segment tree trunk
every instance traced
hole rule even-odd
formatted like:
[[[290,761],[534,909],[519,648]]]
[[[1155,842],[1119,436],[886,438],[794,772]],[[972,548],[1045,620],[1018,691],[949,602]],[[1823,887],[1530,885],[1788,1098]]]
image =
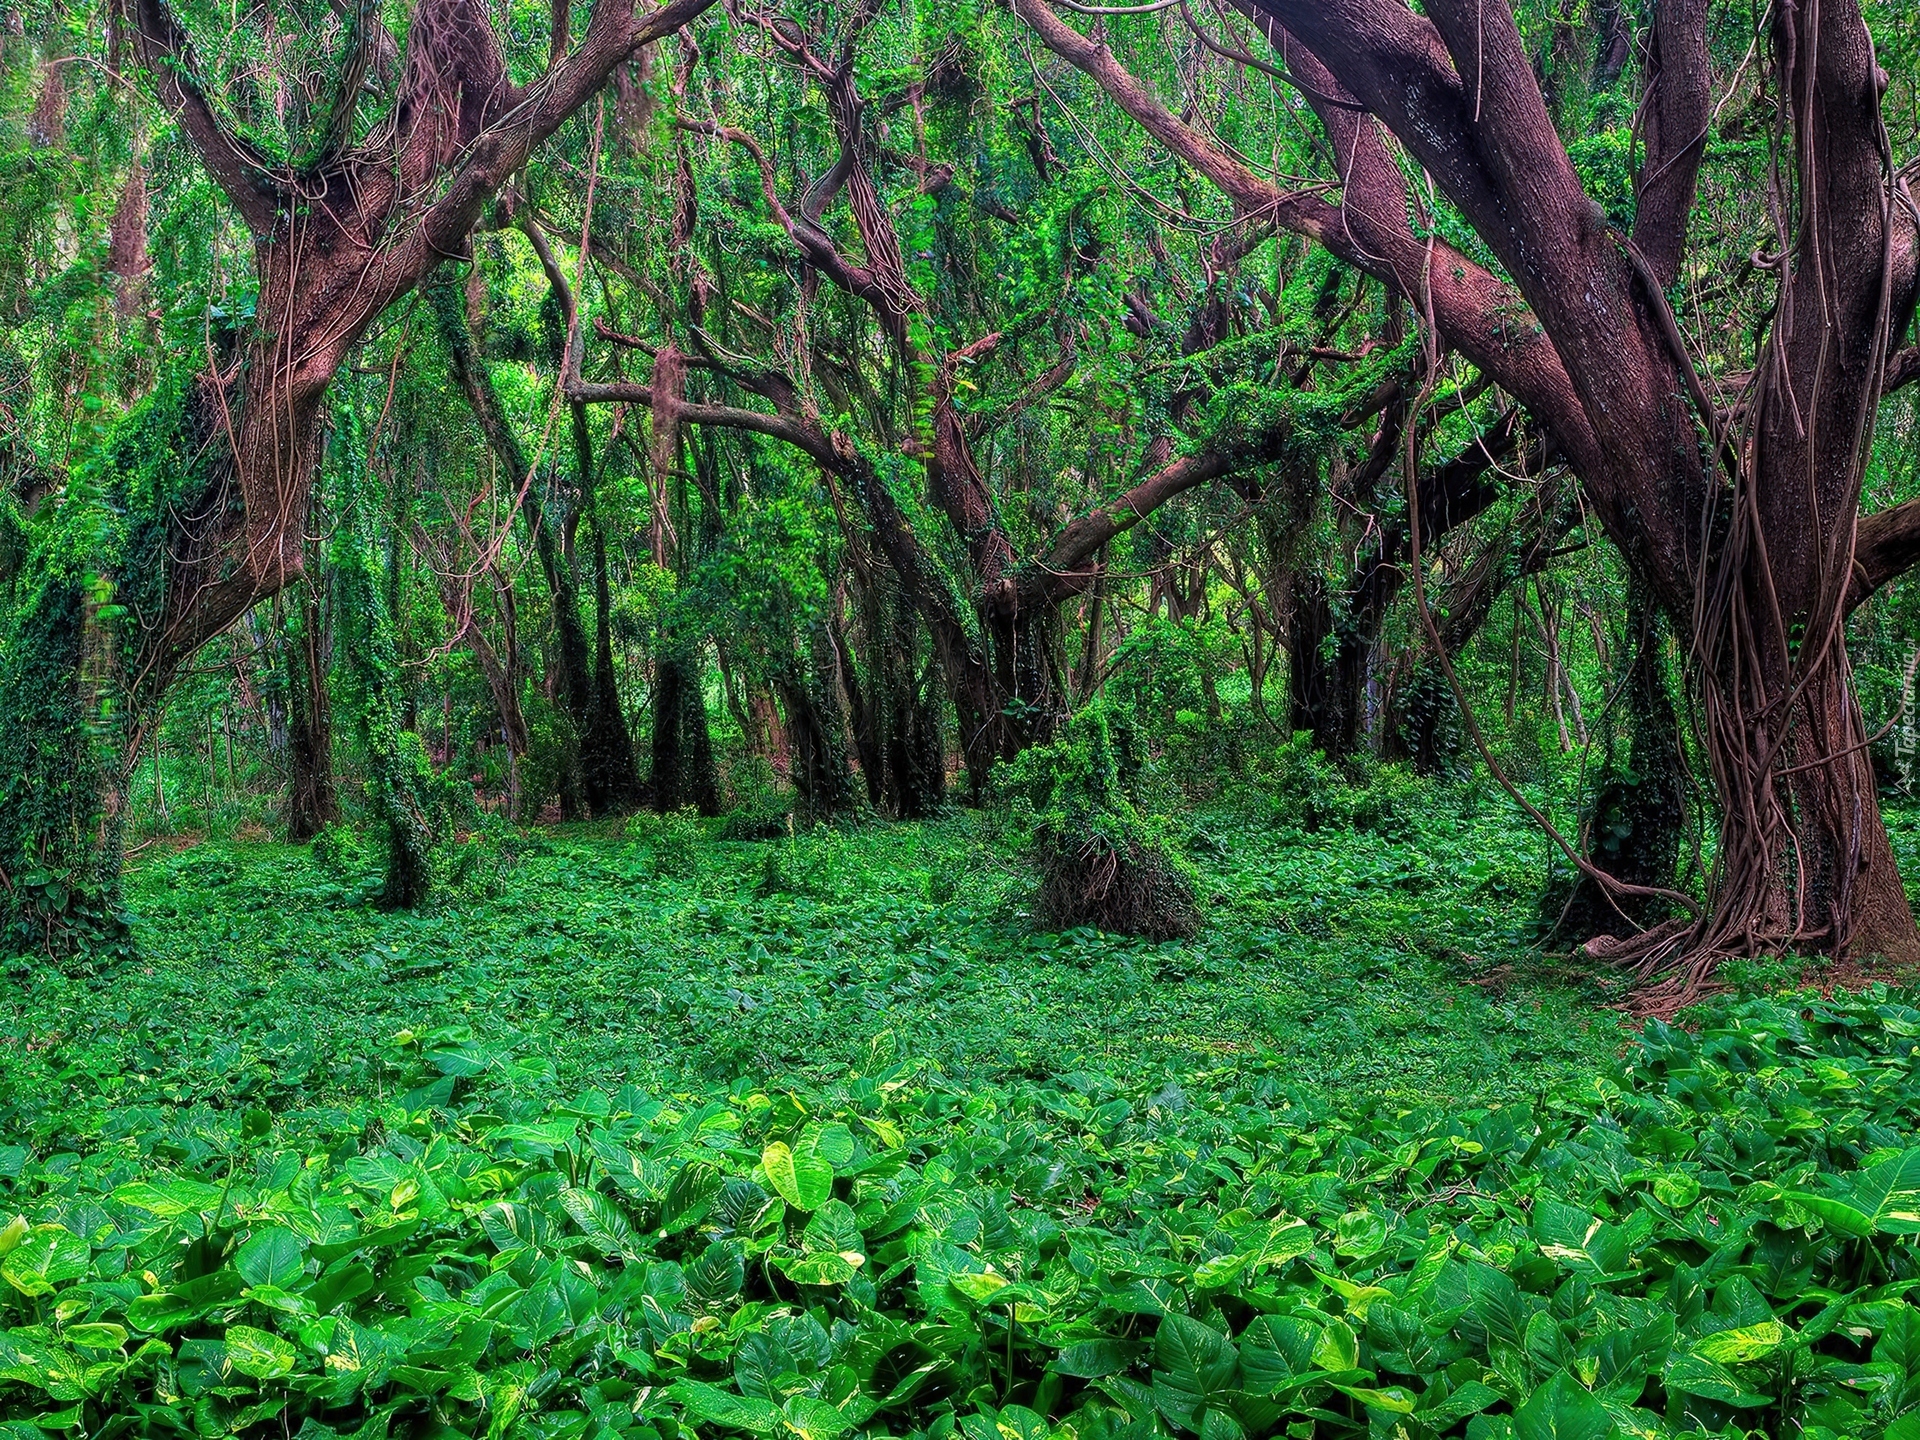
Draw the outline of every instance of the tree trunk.
[[[582,751],[594,711],[592,672],[576,577],[563,549],[543,491],[544,477],[534,475],[474,341],[458,286],[446,274],[436,274],[425,287],[454,376],[485,439],[516,492],[525,487],[519,510],[526,535],[532,540],[553,610],[555,652],[551,675],[554,697],[569,727],[558,786],[561,812],[564,819],[576,819],[589,812]]]
[[[324,612],[315,580],[309,579],[299,587],[298,621],[285,638],[288,709],[287,749],[290,775],[286,820],[289,841],[305,843],[340,818],[332,764],[332,717],[326,681],[327,653]]]
[[[1356,633],[1352,617],[1342,613],[1345,598],[1329,595],[1324,579],[1316,571],[1295,573],[1290,607],[1292,622],[1288,645],[1291,728],[1311,732],[1316,747],[1330,760],[1342,761],[1352,757],[1358,748],[1369,645],[1367,637]]]
[[[585,405],[575,404],[572,409],[578,482],[581,490],[583,516],[589,528],[595,602],[595,650],[585,727],[582,735],[581,760],[588,805],[594,815],[627,814],[638,808],[643,792],[630,732],[625,721],[614,671],[611,632],[611,582],[606,541],[595,498],[595,468]]]
[[[1630,743],[1624,765],[1615,764],[1610,727],[1606,758],[1595,793],[1580,824],[1585,855],[1595,867],[1632,886],[1665,888],[1674,885],[1685,824],[1684,759],[1677,716],[1668,689],[1664,652],[1666,629],[1649,596],[1638,586],[1630,601],[1633,646],[1623,686]],[[1581,874],[1570,890],[1564,885],[1548,892],[1541,917],[1555,933],[1583,940],[1598,935],[1626,937],[1665,920],[1673,907],[1647,895],[1611,898],[1590,875]]]
[[[931,652],[917,677],[914,672],[919,617],[904,596],[895,595],[891,605],[893,631],[891,643],[885,646],[889,699],[884,740],[888,783],[887,804],[890,812],[902,819],[925,819],[935,814],[946,798],[945,741],[940,721],[938,658]]]
[[[420,736],[404,724],[405,702],[393,616],[385,595],[391,558],[384,563],[365,496],[351,503],[336,535],[334,558],[345,667],[354,718],[367,768],[370,809],[385,831],[386,875],[379,903],[386,909],[413,909],[427,901],[433,885],[432,855],[437,840],[432,768]]]
[[[721,810],[698,654],[676,654],[663,649],[656,659],[653,705],[651,801],[656,812],[666,815],[689,805],[706,817],[716,816]]]
[[[839,705],[832,653],[822,625],[813,626],[807,638],[808,659],[804,671],[796,658],[773,680],[786,712],[786,727],[791,756],[791,778],[798,796],[800,813],[811,822],[829,821],[854,811],[854,788],[845,750],[844,721]]]

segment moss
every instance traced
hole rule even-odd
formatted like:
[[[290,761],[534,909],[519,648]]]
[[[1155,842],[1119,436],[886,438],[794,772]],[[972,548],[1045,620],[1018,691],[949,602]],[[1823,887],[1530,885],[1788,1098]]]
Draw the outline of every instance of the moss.
[[[172,517],[210,483],[205,468],[188,463],[195,421],[184,383],[170,378],[119,424],[42,518],[17,525],[15,545],[21,552],[0,637],[0,929],[0,951],[70,961],[118,954],[126,945],[126,928],[119,913],[120,809],[118,778],[135,708],[126,679],[146,672],[141,644],[165,610]]]
[[[365,756],[370,806],[384,833],[386,861],[381,905],[390,909],[412,909],[427,901],[434,885],[434,855],[447,803],[419,736],[404,726],[404,694],[393,618],[387,595],[386,564],[377,543],[371,498],[359,487],[350,487],[349,512],[336,531],[332,554],[342,636],[339,680]],[[342,433],[350,450],[358,432],[350,418]]]
[[[1085,927],[1161,940],[1191,936],[1198,929],[1194,867],[1176,852],[1162,822],[1141,812],[1127,788],[1139,770],[1132,731],[1118,719],[1110,726],[1106,706],[1097,705],[1069,719],[1054,744],[1029,749],[1009,769],[1005,784],[1017,810],[1030,814],[1030,854],[1040,881],[1034,899],[1036,920],[1054,929]]]

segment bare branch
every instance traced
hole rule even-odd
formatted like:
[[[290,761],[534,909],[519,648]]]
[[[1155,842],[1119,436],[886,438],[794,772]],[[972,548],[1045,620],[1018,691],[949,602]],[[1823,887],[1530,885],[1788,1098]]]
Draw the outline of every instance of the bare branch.
[[[136,0],[136,48],[162,99],[192,141],[208,171],[256,236],[274,231],[287,196],[274,174],[274,162],[263,152],[228,129],[215,114],[197,76],[191,43],[164,0]]]

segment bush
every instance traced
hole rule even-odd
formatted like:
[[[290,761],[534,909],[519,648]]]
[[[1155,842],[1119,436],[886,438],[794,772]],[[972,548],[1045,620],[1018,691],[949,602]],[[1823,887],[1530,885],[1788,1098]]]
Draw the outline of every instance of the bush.
[[[756,890],[763,897],[781,894],[825,898],[832,895],[843,867],[845,846],[840,832],[829,826],[816,826],[803,835],[791,837],[770,848],[763,858],[762,875]]]
[[[1416,837],[1419,816],[1430,807],[1435,782],[1398,763],[1382,763],[1370,756],[1356,756],[1345,771],[1325,758],[1314,746],[1310,735],[1301,731],[1276,749],[1271,771],[1272,815],[1275,825],[1308,833],[1326,830],[1356,830],[1403,842]]]
[[[645,842],[649,846],[650,860],[655,874],[665,878],[690,879],[697,874],[699,867],[699,850],[705,839],[705,829],[695,808],[683,807],[669,815],[660,816],[644,812],[633,817],[624,828],[627,838]]]
[[[1029,750],[1011,767],[1006,786],[1016,808],[1031,811],[1029,850],[1039,878],[1034,911],[1041,924],[1057,930],[1084,926],[1159,940],[1191,936],[1199,925],[1194,900],[1197,876],[1192,866],[1177,854],[1165,822],[1143,815],[1128,791],[1122,761],[1126,752],[1115,744],[1104,707],[1095,706],[1068,720],[1054,744]]]
[[[310,852],[316,864],[336,878],[358,877],[375,863],[363,838],[347,824],[336,823],[325,827],[310,841]]]
[[[737,841],[759,841],[780,839],[792,832],[792,798],[781,789],[771,765],[764,757],[756,755],[741,759],[730,768],[726,781],[733,803],[721,826],[721,838]]]
[[[447,885],[461,897],[472,900],[498,899],[508,889],[511,878],[528,849],[528,836],[498,814],[481,813],[472,832],[449,847],[446,861]]]
[[[529,821],[536,820],[547,804],[558,799],[579,742],[571,723],[563,713],[542,694],[535,692],[522,697],[522,710],[528,729],[529,749],[520,766],[522,819]]]

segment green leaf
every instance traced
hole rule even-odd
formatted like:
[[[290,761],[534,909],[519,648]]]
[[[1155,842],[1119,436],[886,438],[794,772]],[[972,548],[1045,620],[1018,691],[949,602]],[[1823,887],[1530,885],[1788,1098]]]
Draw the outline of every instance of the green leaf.
[[[1853,1238],[1865,1238],[1875,1233],[1920,1234],[1920,1146],[1865,1169],[1826,1194],[1788,1190],[1786,1198],[1802,1206],[1840,1233]]]
[[[682,1406],[689,1418],[761,1435],[775,1434],[781,1430],[785,1420],[782,1410],[769,1401],[742,1396],[699,1381],[683,1380],[670,1387],[667,1395]]]
[[[832,1165],[814,1149],[809,1147],[797,1152],[784,1142],[774,1141],[764,1149],[761,1163],[767,1178],[777,1194],[793,1208],[803,1211],[811,1211],[819,1207],[830,1195],[834,1177]]]
[[[957,1274],[951,1277],[950,1283],[956,1292],[975,1304],[986,1305],[993,1303],[997,1293],[1008,1286],[1010,1281],[995,1273],[984,1272],[978,1273]]]
[[[849,1416],[824,1401],[805,1395],[797,1395],[788,1399],[783,1409],[783,1417],[786,1427],[803,1440],[832,1440],[853,1428],[853,1422]]]
[[[1338,1373],[1358,1368],[1359,1344],[1356,1334],[1346,1322],[1338,1317],[1325,1317],[1313,1353],[1313,1362],[1319,1369]]]
[[[1604,1440],[1615,1432],[1614,1422],[1601,1401],[1562,1372],[1534,1392],[1513,1414],[1513,1440]]]
[[[1671,1356],[1663,1372],[1663,1379],[1668,1388],[1739,1408],[1755,1408],[1772,1404],[1770,1397],[1747,1392],[1732,1373],[1717,1363],[1697,1353],[1684,1353]]]
[[[227,1357],[233,1369],[258,1380],[278,1379],[292,1373],[297,1357],[295,1346],[281,1337],[246,1325],[228,1325],[224,1337]]]
[[[172,1177],[161,1183],[138,1182],[121,1187],[113,1192],[113,1198],[124,1204],[147,1211],[161,1218],[172,1218],[187,1214],[196,1214],[214,1209],[219,1203],[223,1192],[220,1187],[181,1177]]]
[[[797,1254],[776,1252],[772,1258],[774,1266],[790,1280],[797,1284],[825,1286],[840,1285],[850,1281],[857,1272],[857,1266],[845,1256],[832,1253]]]
[[[1511,1278],[1487,1265],[1476,1263],[1468,1268],[1467,1287],[1473,1316],[1479,1320],[1491,1337],[1518,1347],[1524,1347],[1530,1308]]]
[[[1789,1336],[1786,1329],[1779,1321],[1767,1321],[1714,1333],[1704,1337],[1693,1346],[1693,1353],[1717,1364],[1746,1363],[1760,1358],[1779,1348]]]
[[[1654,1196],[1662,1203],[1676,1210],[1683,1210],[1691,1206],[1701,1193],[1701,1186],[1694,1177],[1684,1174],[1668,1174],[1659,1176],[1653,1183]]]
[[[284,1228],[275,1227],[256,1231],[235,1255],[235,1267],[248,1285],[286,1290],[304,1276],[305,1262],[299,1238]]]
[[[660,1229],[672,1235],[697,1223],[706,1216],[723,1184],[725,1178],[719,1169],[703,1160],[694,1160],[683,1166],[669,1183],[661,1207]]]
[[[1154,1358],[1156,1367],[1184,1387],[1205,1394],[1228,1385],[1238,1362],[1237,1352],[1224,1335],[1199,1321],[1177,1313],[1170,1313],[1163,1318],[1155,1337]]]
[[[740,1294],[745,1282],[744,1250],[738,1239],[723,1238],[712,1241],[701,1255],[684,1265],[684,1276],[690,1301],[701,1309],[712,1309]]]
[[[1051,1368],[1060,1374],[1079,1379],[1097,1379],[1125,1372],[1144,1352],[1146,1347],[1138,1343],[1108,1338],[1074,1342],[1062,1349],[1052,1362]]]
[[[573,1187],[562,1189],[560,1197],[562,1207],[597,1251],[604,1256],[618,1257],[629,1262],[642,1258],[642,1248],[638,1236],[628,1218],[612,1200],[596,1191]]]
[[[1434,1431],[1444,1431],[1460,1421],[1483,1411],[1503,1398],[1499,1392],[1477,1380],[1468,1380],[1431,1406],[1415,1411],[1422,1422]]]
[[[33,1297],[51,1294],[59,1286],[87,1275],[92,1249],[85,1240],[56,1225],[43,1225],[30,1232],[0,1263],[0,1276],[24,1296]]]
[[[1412,1414],[1416,1406],[1416,1399],[1408,1390],[1399,1386],[1375,1388],[1336,1384],[1332,1387],[1372,1408],[1380,1409],[1395,1414]]]

